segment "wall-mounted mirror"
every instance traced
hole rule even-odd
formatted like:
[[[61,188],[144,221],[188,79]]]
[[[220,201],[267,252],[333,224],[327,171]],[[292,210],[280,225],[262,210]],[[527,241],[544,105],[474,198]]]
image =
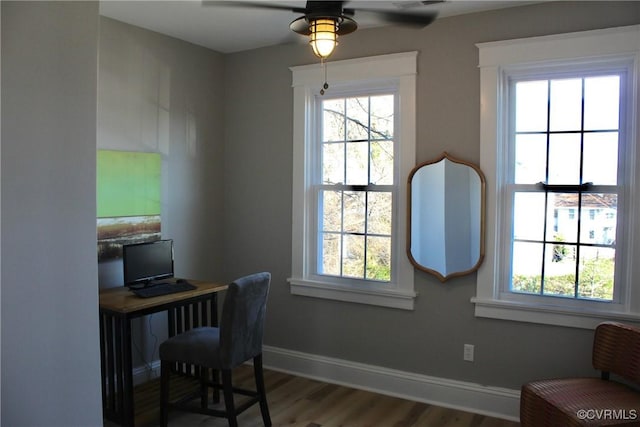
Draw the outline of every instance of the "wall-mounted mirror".
[[[484,257],[485,200],[485,178],[478,166],[452,157],[445,152],[437,159],[420,164],[413,169],[408,178],[409,187],[408,256],[413,265],[420,270],[434,274],[443,282],[452,277],[468,274],[478,269]]]

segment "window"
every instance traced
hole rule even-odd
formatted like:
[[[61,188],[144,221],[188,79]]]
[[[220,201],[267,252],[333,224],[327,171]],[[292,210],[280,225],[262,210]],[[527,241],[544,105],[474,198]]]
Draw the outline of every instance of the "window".
[[[640,288],[633,285],[634,270],[633,253],[639,238],[632,231],[638,227],[636,187],[637,93],[640,26],[480,44],[481,94],[481,165],[488,180],[487,258],[478,275],[477,295],[473,300],[477,316],[590,328],[604,319],[640,319]]]
[[[322,112],[317,157],[321,164],[321,176],[317,185],[318,203],[319,232],[317,245],[321,248],[317,256],[317,274],[337,277],[390,282],[391,276],[393,206],[397,199],[394,183],[395,160],[394,155],[394,136],[395,94],[370,95],[365,93],[361,95],[331,99],[316,99]]]
[[[605,223],[595,224],[596,214],[601,208],[608,208],[615,214],[621,189],[617,184],[619,172],[618,163],[620,128],[620,81],[624,74],[600,73],[583,77],[575,70],[565,70],[555,78],[548,79],[519,77],[510,79],[507,109],[512,110],[508,127],[511,131],[507,140],[514,154],[508,161],[508,177],[505,183],[506,198],[513,201],[512,218],[510,292],[609,301],[614,300],[615,241],[604,238]],[[569,209],[569,220],[555,224],[549,213],[557,217],[558,210]],[[596,240],[595,226],[600,226],[600,238]],[[579,77],[567,77],[569,72]],[[553,231],[548,228],[554,223]]]
[[[294,105],[294,168],[291,290],[294,294],[407,309],[414,309],[413,269],[406,256],[406,177],[415,163],[415,81],[417,52],[327,63],[330,87],[323,96],[317,92],[323,77],[317,65],[293,67]]]

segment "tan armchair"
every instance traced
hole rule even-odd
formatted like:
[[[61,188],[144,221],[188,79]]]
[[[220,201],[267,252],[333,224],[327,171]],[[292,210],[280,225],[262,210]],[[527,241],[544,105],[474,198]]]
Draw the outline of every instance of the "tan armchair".
[[[614,426],[640,426],[640,328],[613,322],[604,322],[597,326],[594,338],[592,358],[593,367],[601,372],[601,378],[573,378],[540,380],[526,384],[522,387],[520,413],[521,426],[526,427]],[[610,374],[618,376],[621,382],[610,379]]]

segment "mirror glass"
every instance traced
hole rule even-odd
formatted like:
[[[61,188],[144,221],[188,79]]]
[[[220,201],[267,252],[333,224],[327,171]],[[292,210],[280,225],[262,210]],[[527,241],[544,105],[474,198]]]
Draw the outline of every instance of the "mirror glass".
[[[435,275],[442,281],[476,271],[484,258],[484,214],[485,180],[484,175],[476,165],[452,157],[444,152],[438,159],[420,164],[414,168],[409,176],[409,205],[408,256],[415,267]]]

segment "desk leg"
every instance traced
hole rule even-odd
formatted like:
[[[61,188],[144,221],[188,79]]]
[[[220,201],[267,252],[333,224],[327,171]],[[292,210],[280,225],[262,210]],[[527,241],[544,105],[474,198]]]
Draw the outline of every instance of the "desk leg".
[[[211,318],[210,321],[212,326],[217,327],[219,326],[218,311],[217,297],[217,293],[211,294],[210,305]],[[214,405],[220,402],[220,393],[219,389],[214,387],[213,392],[212,401]],[[212,382],[216,383],[220,383],[219,378],[219,370],[211,370],[211,378]],[[206,369],[207,375],[209,375],[208,371],[210,370]]]
[[[100,312],[100,328],[101,372],[103,412],[104,417],[119,424],[122,423],[122,363],[120,334],[121,328],[121,320],[119,316],[114,316],[110,313],[106,312]]]
[[[131,332],[131,319],[121,319],[121,338],[122,354],[123,358],[122,363],[123,397],[122,403],[123,417],[123,423],[125,427],[133,427],[135,423],[134,408],[133,380],[132,365]]]
[[[106,415],[106,410],[108,402],[107,399],[107,361],[106,344],[105,321],[104,316],[101,312],[99,315],[99,326],[100,348],[101,381],[101,391],[102,399],[103,417],[107,416]]]

